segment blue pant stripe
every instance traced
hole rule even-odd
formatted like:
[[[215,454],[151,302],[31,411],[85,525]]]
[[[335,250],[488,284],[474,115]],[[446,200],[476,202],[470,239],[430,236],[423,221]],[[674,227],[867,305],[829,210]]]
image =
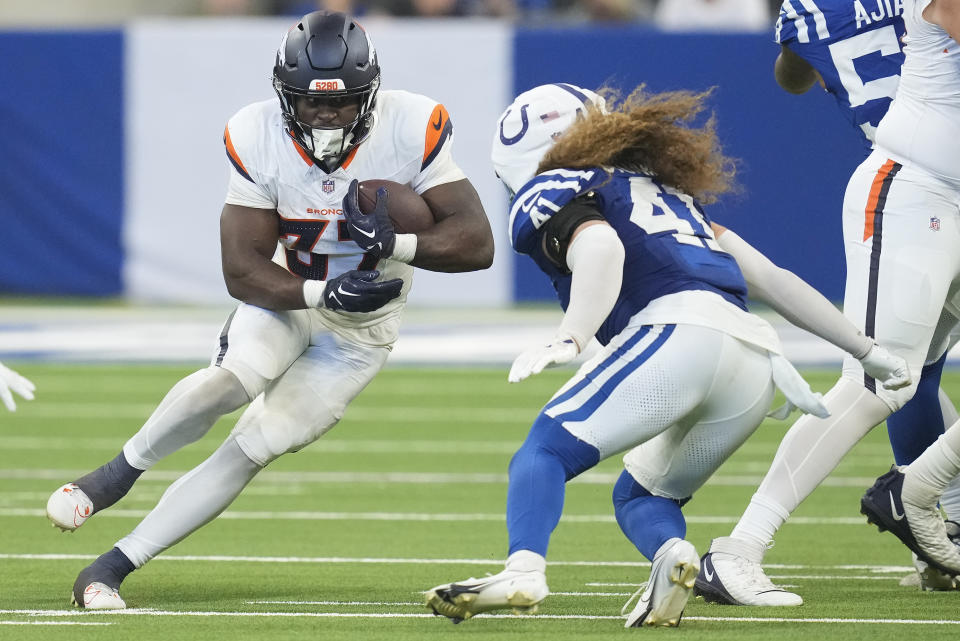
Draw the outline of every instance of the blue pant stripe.
[[[666,325],[659,336],[635,358],[628,363],[602,385],[599,390],[577,409],[554,417],[562,423],[569,421],[576,422],[585,420],[605,401],[616,387],[628,376],[641,366],[668,340],[676,326],[672,325]]]
[[[601,373],[620,358],[645,336],[649,333],[651,326],[642,326],[639,332],[618,348],[611,355],[595,368],[586,374],[583,379],[564,393],[549,402],[545,407],[543,411],[548,410],[553,407],[568,400],[577,394]]]

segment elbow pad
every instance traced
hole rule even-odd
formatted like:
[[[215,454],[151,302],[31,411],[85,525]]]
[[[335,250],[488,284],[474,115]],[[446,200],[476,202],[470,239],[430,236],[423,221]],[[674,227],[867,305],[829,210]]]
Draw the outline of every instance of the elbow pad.
[[[542,231],[543,250],[545,255],[561,272],[569,274],[570,270],[567,261],[567,253],[573,232],[584,222],[592,220],[604,220],[602,214],[597,210],[594,199],[589,194],[574,200],[563,207],[548,220]]]

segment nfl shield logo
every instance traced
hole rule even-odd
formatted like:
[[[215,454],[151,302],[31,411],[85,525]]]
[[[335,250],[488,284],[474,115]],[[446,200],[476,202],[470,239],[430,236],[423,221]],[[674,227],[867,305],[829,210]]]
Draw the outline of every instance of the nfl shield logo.
[[[322,189],[323,193],[329,194],[334,192],[335,187],[335,183],[333,179],[322,180]]]
[[[940,219],[937,217],[931,217],[930,220],[929,228],[934,231],[940,231]]]

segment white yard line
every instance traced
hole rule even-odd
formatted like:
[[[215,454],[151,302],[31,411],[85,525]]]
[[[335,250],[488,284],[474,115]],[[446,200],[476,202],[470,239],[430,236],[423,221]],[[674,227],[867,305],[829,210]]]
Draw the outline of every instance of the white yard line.
[[[351,484],[364,483],[387,484],[471,484],[507,484],[508,478],[506,473],[407,472],[348,472],[276,471],[266,470],[257,476],[257,482],[296,483],[329,483]],[[49,480],[61,482],[86,474],[90,470],[70,469],[42,469],[10,468],[0,470],[0,480]],[[756,488],[763,479],[763,475],[720,475],[712,477],[707,485]],[[611,472],[590,471],[583,474],[572,480],[571,484],[592,484],[613,485],[619,477],[621,471]],[[826,479],[821,486],[868,488],[876,481],[876,477],[834,476]],[[139,482],[164,482],[173,481],[186,474],[188,470],[150,470],[145,473]],[[797,522],[796,516],[790,522]],[[314,453],[323,453],[319,449]],[[111,451],[119,450],[118,446]],[[311,451],[309,447],[303,451]]]
[[[20,615],[38,617],[107,616],[197,617],[316,618],[355,618],[364,619],[407,618],[435,618],[431,613],[402,613],[398,612],[380,613],[307,612],[177,611],[138,609],[82,612],[77,610],[0,610],[0,615]],[[891,619],[843,618],[761,617],[723,617],[689,616],[684,621],[771,623],[853,624],[904,625],[960,625],[960,620]],[[548,614],[532,615],[492,614],[479,614],[476,619],[595,620],[623,620],[623,616],[607,615],[552,615]]]
[[[504,522],[505,516],[501,513],[409,513],[387,512],[323,512],[301,511],[251,511],[229,510],[220,515],[218,519],[266,521],[286,520],[293,521],[380,521],[403,522]],[[795,525],[841,525],[863,526],[866,522],[865,517],[794,517],[788,522]],[[614,516],[607,514],[592,515],[564,515],[562,520],[567,523],[599,523],[604,524],[616,522]],[[704,516],[691,515],[684,517],[689,524],[732,524],[738,522],[739,516]],[[99,514],[98,518],[144,518],[149,510],[112,509]],[[2,517],[44,517],[46,513],[44,509],[4,507]]]
[[[336,557],[288,557],[266,556],[190,555],[160,555],[153,561],[222,562],[316,564],[339,563],[373,564],[464,565],[501,566],[503,561],[487,559],[455,558],[432,558]],[[835,565],[779,564],[764,564],[764,568],[783,570],[854,571],[878,574],[902,573],[913,571],[912,566]],[[0,560],[24,560],[68,561],[96,559],[96,554],[46,554],[0,553]],[[610,561],[588,560],[573,561],[549,560],[549,566],[608,567],[650,567],[647,561]],[[638,587],[636,583],[610,583],[592,582],[584,584],[590,587]]]
[[[22,621],[14,621],[0,620],[0,625],[34,625],[57,626],[108,626],[113,624],[109,622],[83,622],[61,621],[38,621],[34,620]]]

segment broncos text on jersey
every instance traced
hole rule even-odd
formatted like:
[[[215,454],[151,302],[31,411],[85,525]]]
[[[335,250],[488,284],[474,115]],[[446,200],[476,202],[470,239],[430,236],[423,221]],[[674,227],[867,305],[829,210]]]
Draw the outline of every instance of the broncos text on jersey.
[[[286,131],[277,99],[255,103],[243,108],[228,121],[223,140],[232,168],[226,203],[254,208],[275,209],[280,217],[281,247],[276,260],[292,272],[308,279],[324,280],[354,269],[380,269],[382,279],[402,278],[405,284],[400,296],[375,312],[349,316],[356,322],[366,324],[396,312],[402,306],[411,283],[413,268],[404,263],[387,259],[377,262],[365,255],[347,233],[342,210],[342,201],[352,180],[385,179],[407,184],[420,194],[435,186],[466,178],[451,156],[452,125],[445,107],[428,98],[408,91],[380,91],[375,108],[376,123],[369,138],[351,152],[341,166],[330,174],[325,173]],[[340,313],[335,320],[339,324],[352,322]]]

